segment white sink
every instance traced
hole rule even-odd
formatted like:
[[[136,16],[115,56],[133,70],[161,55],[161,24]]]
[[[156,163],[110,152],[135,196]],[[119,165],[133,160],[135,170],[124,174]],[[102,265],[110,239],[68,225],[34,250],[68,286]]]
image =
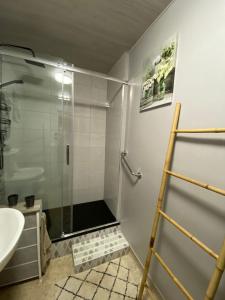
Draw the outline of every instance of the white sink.
[[[4,268],[11,258],[15,251],[18,242],[23,230],[25,220],[23,214],[18,210],[11,208],[0,208],[0,272]]]
[[[41,167],[29,167],[27,168],[20,168],[16,170],[13,174],[9,176],[5,176],[5,180],[6,182],[19,181],[25,181],[29,180],[36,179],[44,174],[44,169]]]

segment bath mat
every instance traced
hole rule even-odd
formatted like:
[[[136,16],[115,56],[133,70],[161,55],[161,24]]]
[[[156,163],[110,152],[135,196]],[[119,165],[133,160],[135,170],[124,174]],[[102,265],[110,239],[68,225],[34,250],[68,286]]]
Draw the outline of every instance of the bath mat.
[[[138,285],[137,280],[133,279],[130,274],[131,270],[126,266],[122,262],[120,257],[116,259],[111,261],[95,267],[78,274],[73,274],[69,276],[63,280],[55,284],[57,288],[57,293],[54,300],[123,300],[132,300],[137,299]]]

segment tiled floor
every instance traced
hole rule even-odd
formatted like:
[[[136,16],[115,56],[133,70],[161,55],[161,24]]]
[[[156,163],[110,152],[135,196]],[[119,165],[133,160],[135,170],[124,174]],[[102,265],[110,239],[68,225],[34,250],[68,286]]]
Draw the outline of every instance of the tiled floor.
[[[136,299],[138,290],[139,278],[135,280],[131,275],[131,271],[126,265],[126,261],[122,258],[118,258],[108,262],[100,265],[93,268],[77,274],[73,274],[69,276],[63,280],[57,283],[58,290],[58,294],[56,296],[56,300],[74,299],[107,300],[119,299],[132,300]]]
[[[56,300],[59,293],[59,288],[55,285],[61,281],[61,282],[71,275],[79,276],[79,274],[75,274],[71,254],[66,256],[62,257],[52,260],[46,274],[43,277],[42,281],[37,280],[33,280],[25,283],[7,287],[0,289],[0,300]],[[136,282],[140,280],[141,276],[141,272],[137,263],[136,260],[131,253],[121,258],[121,265],[125,266],[125,270],[121,269],[119,276],[125,276],[126,268],[130,269],[130,280]],[[147,294],[145,295],[144,300],[157,300],[156,295],[152,293],[151,297]],[[123,286],[121,288],[120,282],[116,283],[115,281],[114,289],[118,289],[119,292]],[[104,278],[104,286],[110,285],[110,278]],[[94,276],[90,272],[90,280],[98,280],[98,276]],[[104,300],[104,294],[101,295],[101,300]],[[89,289],[86,289],[83,291],[88,293]],[[100,292],[104,293],[104,290],[100,290]],[[68,300],[66,298],[59,300]],[[118,296],[115,300],[119,300]],[[79,297],[74,299],[79,299]],[[73,284],[73,288],[75,288]]]

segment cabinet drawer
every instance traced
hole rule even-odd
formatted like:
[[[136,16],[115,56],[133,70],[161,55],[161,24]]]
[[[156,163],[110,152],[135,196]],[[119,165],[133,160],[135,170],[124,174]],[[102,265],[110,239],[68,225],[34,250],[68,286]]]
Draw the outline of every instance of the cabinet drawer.
[[[33,277],[37,277],[38,275],[38,263],[36,262],[32,262],[34,263],[29,263],[24,265],[13,268],[8,269],[4,269],[0,274],[0,286],[2,286],[13,283],[25,280]]]
[[[37,227],[37,225],[36,214],[26,214],[25,216],[24,214],[25,220],[25,222],[24,229],[30,228]]]
[[[37,244],[37,230],[35,227],[34,229],[30,229],[26,230],[23,231],[19,241],[18,246],[17,248],[24,247],[32,245]]]
[[[26,263],[39,260],[38,259],[37,252],[37,245],[29,247],[28,247],[16,250],[12,258],[9,262],[5,268],[9,268],[10,267],[15,266]]]

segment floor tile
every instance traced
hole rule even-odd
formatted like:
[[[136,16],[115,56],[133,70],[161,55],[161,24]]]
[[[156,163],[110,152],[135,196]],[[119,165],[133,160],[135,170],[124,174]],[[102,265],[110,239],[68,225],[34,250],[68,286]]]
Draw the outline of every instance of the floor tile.
[[[110,299],[111,300],[123,300],[124,298],[125,297],[116,293],[112,292]]]
[[[128,280],[128,270],[121,266],[120,265],[118,272],[118,276],[116,276],[120,279],[122,279],[126,281]]]
[[[99,287],[96,294],[95,295],[93,299],[94,300],[108,300],[109,298],[110,292],[105,289],[104,289],[100,287]]]
[[[116,276],[117,274],[117,273],[119,266],[115,264],[110,264],[106,271],[106,273],[112,275],[112,276]]]
[[[93,283],[97,285],[99,284],[103,276],[103,274],[95,271],[96,270],[91,270],[91,271],[87,277],[86,280],[89,282]]]
[[[100,286],[109,289],[107,290],[111,290],[113,286],[115,279],[115,278],[106,274],[105,274],[101,282]]]
[[[126,282],[119,279],[116,279],[113,289],[113,291],[121,294],[125,294],[126,288]]]
[[[64,290],[63,290],[59,297],[58,296],[58,300],[73,300],[74,296],[73,294],[68,292]]]
[[[137,286],[133,285],[135,284],[128,283],[127,286],[126,292],[126,296],[132,297],[133,295],[137,294]]]
[[[78,296],[80,296],[86,299],[90,299],[91,300],[93,297],[96,291],[97,287],[96,285],[90,283],[84,282],[81,287],[78,293]]]
[[[108,263],[103,263],[105,264],[101,264],[93,268],[96,270],[100,272],[105,272],[106,268],[108,267]]]
[[[68,290],[74,293],[75,294],[76,294],[82,283],[83,282],[72,277],[70,277],[66,283],[66,285],[64,287],[65,290]]]
[[[89,270],[86,270],[86,271],[80,273],[76,273],[75,276],[75,277],[79,279],[84,280],[89,272]]]

